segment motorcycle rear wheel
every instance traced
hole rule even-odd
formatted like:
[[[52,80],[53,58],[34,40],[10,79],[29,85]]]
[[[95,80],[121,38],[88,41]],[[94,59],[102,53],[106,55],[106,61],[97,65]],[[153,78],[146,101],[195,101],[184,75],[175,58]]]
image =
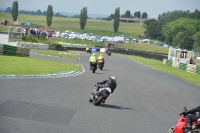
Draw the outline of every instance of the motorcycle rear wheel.
[[[101,105],[100,104],[103,100],[103,96],[101,95],[94,103],[95,106]]]
[[[98,64],[101,66],[99,66],[100,68],[101,71],[103,67],[103,64],[102,63]]]
[[[177,125],[173,125],[166,133],[174,133],[176,126]]]
[[[91,69],[92,73],[95,73],[95,67],[93,66],[91,66]]]

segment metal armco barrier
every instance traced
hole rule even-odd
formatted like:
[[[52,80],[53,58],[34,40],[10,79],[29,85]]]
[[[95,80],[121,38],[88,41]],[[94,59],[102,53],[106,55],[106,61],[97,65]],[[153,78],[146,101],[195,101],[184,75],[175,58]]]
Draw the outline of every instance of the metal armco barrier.
[[[140,51],[133,50],[119,49],[111,49],[111,53],[119,53],[123,54],[132,55],[142,56],[142,57],[154,59],[164,61],[162,60],[167,58],[167,55],[150,52]]]

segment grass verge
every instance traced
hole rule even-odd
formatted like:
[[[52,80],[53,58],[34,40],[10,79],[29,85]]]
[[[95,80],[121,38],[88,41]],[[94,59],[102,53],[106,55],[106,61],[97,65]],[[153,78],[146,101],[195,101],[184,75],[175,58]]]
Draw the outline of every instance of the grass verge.
[[[52,61],[48,60],[34,58],[28,57],[24,57],[6,56],[0,55],[0,74],[51,74],[59,72],[65,72],[69,70],[77,70],[77,71],[81,70],[81,66],[73,64],[61,62]]]
[[[162,61],[157,60],[153,59],[148,59],[138,56],[129,55],[117,54],[119,55],[130,58],[131,59],[135,60],[142,63],[146,65],[157,69],[165,72],[169,73],[178,77],[194,84],[198,86],[200,86],[200,81],[199,83],[200,75],[200,74],[195,74],[188,72],[175,68],[164,65]]]
[[[79,52],[66,51],[62,51],[50,50],[46,50],[32,49],[31,51],[34,53],[46,55],[57,56],[58,57],[71,59],[76,60],[78,60],[78,55],[77,57],[78,53]]]

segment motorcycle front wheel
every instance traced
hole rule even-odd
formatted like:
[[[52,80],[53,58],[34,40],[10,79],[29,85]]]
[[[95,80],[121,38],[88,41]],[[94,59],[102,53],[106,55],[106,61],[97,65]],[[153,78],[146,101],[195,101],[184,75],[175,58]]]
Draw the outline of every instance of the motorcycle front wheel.
[[[165,133],[174,133],[175,131],[176,125],[174,125]]]
[[[103,100],[103,96],[101,95],[96,101],[95,99],[94,105],[96,106],[100,105],[100,104]]]

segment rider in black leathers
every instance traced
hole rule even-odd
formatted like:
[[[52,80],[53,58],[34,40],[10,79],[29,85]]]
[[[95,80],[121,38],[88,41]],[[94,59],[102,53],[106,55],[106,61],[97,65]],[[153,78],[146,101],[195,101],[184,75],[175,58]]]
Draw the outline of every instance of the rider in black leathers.
[[[99,89],[105,87],[109,87],[111,89],[111,93],[113,93],[117,86],[116,78],[117,79],[115,76],[110,76],[112,77],[109,77],[105,80],[101,82],[97,82],[97,86],[95,92],[95,94],[98,90],[99,92]],[[104,101],[103,101],[104,103],[106,102]]]
[[[200,120],[200,106],[197,107],[192,109],[191,109],[187,111],[182,112],[181,114],[182,114],[186,117],[186,121],[188,125],[188,127],[191,127],[192,126],[192,122],[197,121],[199,118]],[[190,131],[186,133],[192,133]]]

